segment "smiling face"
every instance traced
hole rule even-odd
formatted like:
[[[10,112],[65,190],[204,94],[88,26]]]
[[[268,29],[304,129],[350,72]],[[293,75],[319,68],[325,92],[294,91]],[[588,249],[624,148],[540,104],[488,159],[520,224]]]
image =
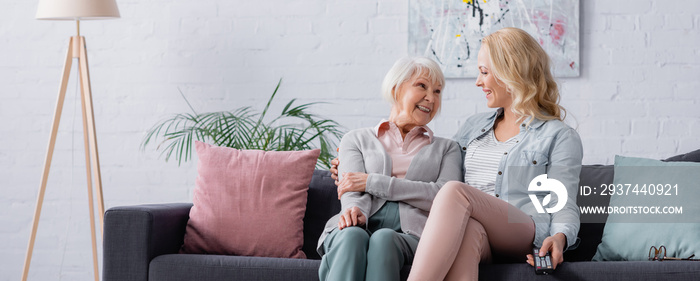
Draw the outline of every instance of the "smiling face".
[[[413,127],[427,125],[433,118],[436,114],[441,104],[441,98],[440,98],[442,87],[439,83],[431,80],[425,72],[420,74],[415,74],[395,89],[396,102],[393,106],[390,121],[394,123],[404,132],[409,132]]]
[[[478,62],[479,74],[476,81],[476,86],[481,87],[487,98],[487,106],[490,108],[497,108],[501,107],[505,109],[509,109],[513,100],[511,95],[507,91],[505,83],[497,79],[492,70],[489,50],[487,45],[482,45],[482,46],[478,54]]]

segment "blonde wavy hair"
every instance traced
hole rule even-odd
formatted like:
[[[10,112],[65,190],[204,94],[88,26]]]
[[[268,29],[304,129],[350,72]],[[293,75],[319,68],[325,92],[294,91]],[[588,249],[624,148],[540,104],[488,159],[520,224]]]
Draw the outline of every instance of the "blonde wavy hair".
[[[513,99],[511,110],[522,119],[529,116],[541,120],[564,120],[567,111],[559,103],[560,97],[558,87],[550,71],[550,58],[544,50],[532,36],[523,30],[509,27],[498,30],[482,39],[482,47],[488,48],[490,55],[491,69],[496,78],[505,84]]]

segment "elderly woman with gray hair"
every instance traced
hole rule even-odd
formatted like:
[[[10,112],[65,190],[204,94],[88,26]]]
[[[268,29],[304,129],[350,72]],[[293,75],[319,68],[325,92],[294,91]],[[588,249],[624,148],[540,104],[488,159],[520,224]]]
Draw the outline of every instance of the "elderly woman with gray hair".
[[[426,126],[438,112],[441,104],[441,93],[445,83],[443,73],[434,61],[423,57],[406,57],[397,61],[387,74],[382,85],[382,94],[392,105],[388,120],[383,120],[373,128],[366,128],[350,131],[341,140],[339,156],[344,162],[339,168],[338,192],[342,207],[340,213],[329,220],[319,240],[318,251],[323,257],[319,272],[320,280],[399,280],[401,267],[412,260],[435,196],[444,183],[462,179],[461,153],[456,142],[434,136],[431,130]]]

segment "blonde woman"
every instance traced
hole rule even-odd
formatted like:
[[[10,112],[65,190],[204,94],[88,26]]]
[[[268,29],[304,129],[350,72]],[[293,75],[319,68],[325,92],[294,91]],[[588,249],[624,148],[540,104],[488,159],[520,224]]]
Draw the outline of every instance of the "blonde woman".
[[[339,153],[344,162],[339,168],[341,177],[338,186],[338,195],[341,202],[341,212],[328,221],[318,243],[318,252],[323,256],[319,272],[319,280],[399,280],[402,266],[411,262],[434,198],[444,183],[462,178],[461,153],[456,142],[434,136],[427,125],[440,109],[444,77],[439,66],[432,60],[422,57],[406,57],[397,61],[387,74],[382,85],[383,95],[392,105],[388,120],[383,120],[374,127],[354,130],[342,137]]]
[[[484,38],[478,56],[479,75],[475,86],[482,87],[489,108],[496,108],[496,112],[477,114],[469,118],[454,137],[463,152],[464,183],[455,181],[446,183],[435,198],[415,256],[409,280],[478,280],[479,262],[490,262],[493,253],[525,260],[533,265],[532,249],[537,246],[542,254],[549,251],[555,267],[563,261],[563,252],[576,246],[579,227],[579,213],[575,201],[583,151],[579,135],[562,121],[565,112],[559,104],[559,91],[550,72],[549,57],[532,36],[518,28],[504,28]],[[545,195],[527,191],[531,184],[542,184],[532,179],[542,174],[563,184],[569,195],[563,198],[553,198],[547,206],[557,206],[561,200],[562,210],[550,213],[537,211],[543,207],[533,205],[543,201]],[[539,202],[530,199],[529,194],[537,194]]]

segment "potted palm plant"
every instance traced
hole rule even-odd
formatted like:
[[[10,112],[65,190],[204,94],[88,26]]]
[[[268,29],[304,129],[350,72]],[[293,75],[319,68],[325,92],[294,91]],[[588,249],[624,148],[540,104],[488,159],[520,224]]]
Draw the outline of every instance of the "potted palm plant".
[[[165,156],[166,161],[173,157],[178,160],[178,164],[191,159],[193,141],[197,140],[221,146],[239,149],[250,149],[270,151],[294,151],[320,148],[321,151],[316,168],[329,168],[336,142],[343,134],[338,123],[329,119],[324,119],[307,111],[318,102],[295,105],[295,98],[288,102],[280,114],[272,119],[268,118],[268,111],[281,84],[281,78],[262,112],[258,113],[248,105],[231,111],[213,112],[198,114],[186,99],[185,100],[193,113],[177,114],[170,118],[156,124],[148,131],[141,145],[142,150],[151,143],[157,143],[156,150],[162,150],[160,154]]]

